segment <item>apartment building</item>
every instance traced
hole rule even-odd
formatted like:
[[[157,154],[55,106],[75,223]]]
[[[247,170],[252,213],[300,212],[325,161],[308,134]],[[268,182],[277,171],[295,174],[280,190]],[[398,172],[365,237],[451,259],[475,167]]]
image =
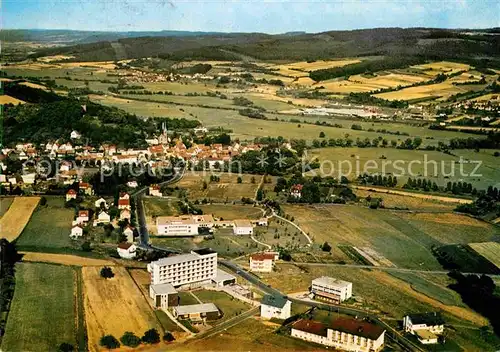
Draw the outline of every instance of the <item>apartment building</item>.
[[[311,291],[315,298],[338,304],[348,299],[352,296],[352,283],[330,277],[323,276],[312,280]]]
[[[214,226],[214,218],[210,215],[184,215],[182,216],[165,216],[157,217],[156,220],[157,231],[158,235],[170,236],[183,235],[199,235],[199,228],[203,227],[210,229]]]
[[[382,327],[374,324],[352,318],[339,318],[327,323],[302,319],[297,321],[292,325],[291,334],[292,337],[342,350],[356,352],[376,352],[382,350],[384,345],[385,331]]]
[[[187,254],[178,255],[160,259],[156,261],[149,263],[147,268],[151,275],[151,285],[155,285],[169,283],[175,287],[187,285],[197,286],[206,283],[210,283],[217,275],[217,253],[210,249],[196,249]]]
[[[439,312],[429,312],[427,313],[409,314],[403,318],[403,325],[405,332],[415,335],[422,344],[434,344],[438,343],[438,337],[444,333],[444,320]]]
[[[274,264],[274,261],[278,259],[279,255],[277,252],[265,252],[263,253],[256,253],[251,255],[249,261],[250,266],[250,270],[256,272],[272,272]]]

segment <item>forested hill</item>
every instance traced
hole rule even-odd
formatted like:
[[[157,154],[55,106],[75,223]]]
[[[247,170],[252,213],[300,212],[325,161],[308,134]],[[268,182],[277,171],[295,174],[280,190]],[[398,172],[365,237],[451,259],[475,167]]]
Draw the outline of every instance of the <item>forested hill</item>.
[[[380,28],[372,29],[345,31],[333,31],[313,34],[297,33],[274,35],[255,33],[210,34],[193,36],[151,36],[103,41],[95,43],[45,49],[36,52],[33,57],[61,54],[71,54],[79,61],[94,61],[157,56],[179,60],[194,59],[202,59],[237,60],[243,56],[263,60],[309,60],[342,57],[381,55],[396,56],[419,56],[431,59],[491,59],[500,57],[500,32],[494,29],[480,31],[413,28]]]

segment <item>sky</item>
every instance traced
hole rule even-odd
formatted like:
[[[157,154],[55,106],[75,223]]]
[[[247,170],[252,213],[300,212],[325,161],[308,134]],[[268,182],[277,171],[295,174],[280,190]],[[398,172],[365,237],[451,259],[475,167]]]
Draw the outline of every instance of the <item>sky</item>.
[[[110,31],[151,31],[168,30],[281,33],[293,31],[319,32],[323,31],[383,27],[487,28],[500,26],[500,0],[300,0],[235,0],[229,1],[217,0],[22,0],[1,0],[1,28],[46,29],[64,29]]]

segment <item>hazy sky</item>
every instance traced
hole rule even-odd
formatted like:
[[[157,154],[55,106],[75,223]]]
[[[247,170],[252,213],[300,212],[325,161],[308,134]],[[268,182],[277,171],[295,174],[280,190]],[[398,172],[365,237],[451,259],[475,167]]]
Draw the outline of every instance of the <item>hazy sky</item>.
[[[192,0],[13,0],[1,0],[2,28],[78,29],[83,30],[136,31],[141,30],[181,30],[238,32],[256,32],[279,33],[290,31],[316,32],[330,30],[381,27],[414,27],[473,28],[500,27],[500,0],[308,0],[297,1],[283,0],[238,0],[234,1],[212,0],[197,1]]]

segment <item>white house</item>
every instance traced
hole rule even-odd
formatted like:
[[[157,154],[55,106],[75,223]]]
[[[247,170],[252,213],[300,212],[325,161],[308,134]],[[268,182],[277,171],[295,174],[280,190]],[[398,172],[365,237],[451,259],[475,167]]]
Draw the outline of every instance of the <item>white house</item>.
[[[291,336],[299,339],[335,348],[341,350],[356,352],[377,352],[383,349],[384,345],[385,331],[382,327],[365,321],[352,318],[338,318],[328,323],[325,323],[311,320],[301,319],[297,321],[292,325]]]
[[[127,184],[128,187],[133,188],[137,188],[138,186],[138,185],[137,181],[133,180],[132,181],[128,181]]]
[[[149,195],[153,196],[162,197],[162,192],[161,194],[160,186],[158,185],[151,185],[149,188]]]
[[[83,229],[80,225],[76,225],[72,227],[70,235],[70,238],[75,239],[79,238],[83,236]]]
[[[105,223],[105,224],[110,222],[111,220],[110,216],[107,212],[103,211],[101,211],[98,215],[97,219],[97,223]]]
[[[32,173],[28,174],[23,174],[21,175],[23,183],[26,184],[33,184],[35,183],[36,173]]]
[[[81,134],[75,130],[73,130],[70,134],[70,138],[73,139],[79,139],[81,136]]]
[[[72,199],[76,199],[77,195],[76,191],[74,189],[70,189],[66,194],[66,201],[70,201]]]
[[[95,201],[95,204],[94,202],[96,208],[101,208],[101,204],[104,204],[104,208],[108,209],[108,205],[105,199],[101,197],[100,199],[99,197],[99,199]]]
[[[338,304],[348,299],[352,296],[352,283],[345,281],[329,277],[323,276],[312,280],[311,292],[314,296],[314,298],[318,298],[326,301]]]
[[[87,210],[80,210],[76,219],[76,223],[81,224],[88,222],[90,218],[89,217],[89,211]]]
[[[133,243],[134,241],[134,227],[127,225],[123,231],[123,233],[127,238],[127,242],[129,243]]]
[[[126,259],[131,259],[135,257],[137,248],[135,244],[129,243],[120,243],[119,245],[118,243],[117,251],[120,257]]]
[[[275,252],[265,252],[261,253],[256,253],[251,255],[249,260],[250,270],[256,272],[272,272],[274,265],[274,261],[279,258],[279,253]]]
[[[161,216],[156,218],[157,231],[158,235],[169,235],[173,236],[180,235],[198,235],[199,233],[198,229],[201,227],[210,229],[214,227],[215,222],[212,215],[206,214],[208,215],[194,215],[172,216]]]
[[[122,209],[124,210],[121,210],[120,215],[120,220],[126,220],[124,219],[130,220],[131,216],[131,214],[130,210],[126,209]]]
[[[122,210],[125,209],[130,210],[131,208],[130,204],[130,200],[127,196],[127,198],[120,198],[118,201],[118,209]]]
[[[261,302],[261,317],[265,319],[270,319],[275,318],[284,320],[289,318],[291,315],[291,301],[281,296],[265,295]]]
[[[434,344],[438,343],[438,336],[443,334],[444,330],[444,320],[439,312],[428,312],[430,313],[409,314],[403,318],[403,323],[404,331],[415,335],[422,344]]]
[[[88,183],[84,182],[80,182],[79,184],[79,188],[81,192],[82,192],[86,195],[90,195],[89,196],[93,195],[93,186]]]
[[[233,234],[238,235],[252,235],[253,233],[253,226],[249,220],[234,220]]]

